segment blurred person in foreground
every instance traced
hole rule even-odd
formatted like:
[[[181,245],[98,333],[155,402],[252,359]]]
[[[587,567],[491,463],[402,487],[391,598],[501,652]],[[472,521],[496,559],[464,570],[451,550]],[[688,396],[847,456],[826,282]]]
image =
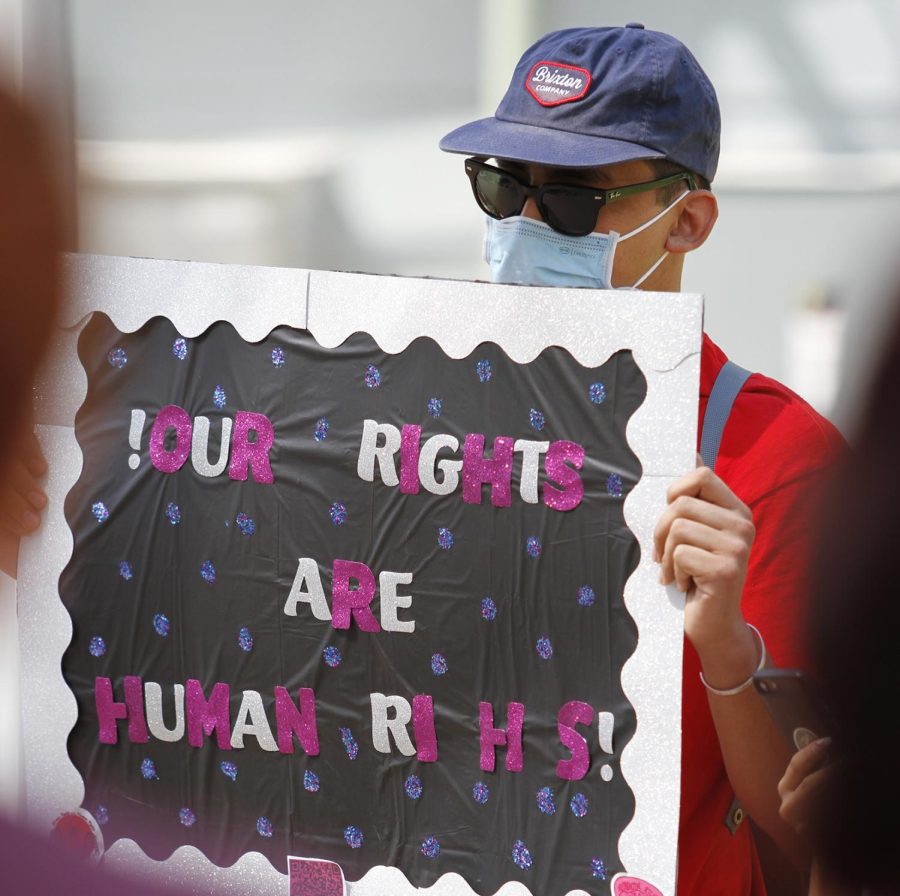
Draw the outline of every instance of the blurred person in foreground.
[[[494,283],[680,291],[685,257],[703,245],[717,220],[717,201],[710,189],[719,155],[720,115],[714,88],[692,54],[677,39],[633,23],[623,28],[570,29],[546,35],[524,53],[495,116],[464,125],[442,138],[441,149],[470,156],[464,163],[478,205],[486,215],[485,255]],[[800,852],[794,832],[779,818],[778,782],[789,756],[752,684],[752,674],[770,659],[777,665],[803,665],[796,637],[807,535],[798,508],[809,485],[830,462],[842,441],[833,428],[801,399],[774,380],[755,373],[738,383],[713,470],[702,465],[674,484],[654,536],[662,582],[686,591],[681,806],[678,881],[681,894],[765,894],[757,853],[744,811],[787,852]],[[709,423],[720,417],[719,384],[730,384],[735,370],[722,350],[704,334],[700,379],[701,433],[712,394],[717,396]],[[734,262],[739,276],[748,259]]]
[[[900,323],[898,318],[869,388],[852,450],[840,464],[818,516],[818,536],[811,554],[811,610],[808,627],[811,670],[833,725],[829,736],[811,744],[794,756],[781,783],[782,816],[807,839],[814,856],[809,896],[883,896],[900,893],[900,775],[897,770],[897,745],[900,741],[898,634],[900,619],[896,561],[900,547],[900,527],[897,522],[900,492]]]
[[[0,403],[0,502],[7,533],[23,529],[14,522],[25,506],[19,501],[21,488],[39,488],[39,477],[47,469],[32,431],[29,406],[34,375],[46,352],[53,319],[62,297],[60,264],[64,233],[61,198],[55,186],[46,136],[35,115],[0,87],[0,244],[0,381],[4,386]],[[0,861],[3,893],[53,894],[62,893],[108,896],[126,891],[133,896],[152,896],[161,892],[128,880],[88,869],[83,862],[97,846],[86,825],[72,812],[55,829],[50,839],[42,839],[0,817]],[[33,499],[38,510],[47,499]]]

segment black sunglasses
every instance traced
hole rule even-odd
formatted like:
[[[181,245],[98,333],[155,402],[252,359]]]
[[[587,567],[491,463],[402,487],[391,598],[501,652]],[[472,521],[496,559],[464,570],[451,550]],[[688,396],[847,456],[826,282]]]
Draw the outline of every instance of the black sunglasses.
[[[585,187],[563,184],[543,184],[537,187],[525,183],[511,173],[473,158],[465,160],[465,168],[470,180],[476,201],[480,208],[492,218],[501,219],[520,215],[528,198],[532,196],[543,219],[553,230],[569,236],[584,236],[594,231],[600,209],[606,204],[632,195],[657,189],[685,180],[690,190],[697,189],[695,179],[689,172],[682,172],[652,181],[608,189]]]

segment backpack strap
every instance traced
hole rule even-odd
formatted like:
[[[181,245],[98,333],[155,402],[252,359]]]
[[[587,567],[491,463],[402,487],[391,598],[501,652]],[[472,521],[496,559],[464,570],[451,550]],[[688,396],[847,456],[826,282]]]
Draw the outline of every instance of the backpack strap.
[[[724,430],[727,423],[734,401],[752,373],[728,360],[718,374],[709,397],[704,418],[701,436],[700,453],[705,465],[714,470],[719,451]]]

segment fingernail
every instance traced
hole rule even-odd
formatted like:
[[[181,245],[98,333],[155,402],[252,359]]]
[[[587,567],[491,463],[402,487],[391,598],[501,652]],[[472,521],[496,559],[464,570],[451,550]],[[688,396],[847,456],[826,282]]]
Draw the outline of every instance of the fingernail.
[[[32,531],[38,527],[40,520],[36,514],[30,511],[25,511],[21,517],[21,524],[26,531]]]
[[[816,750],[822,750],[826,749],[830,745],[832,741],[831,737],[822,737],[813,742],[813,744]]]
[[[46,496],[43,492],[35,490],[28,494],[28,501],[36,508],[40,509],[44,507],[47,501]]]
[[[653,553],[653,560],[655,563],[659,563],[660,559],[659,554],[656,548],[654,546]]]
[[[664,574],[661,570],[658,580],[658,581],[660,585],[665,585],[666,583]]]

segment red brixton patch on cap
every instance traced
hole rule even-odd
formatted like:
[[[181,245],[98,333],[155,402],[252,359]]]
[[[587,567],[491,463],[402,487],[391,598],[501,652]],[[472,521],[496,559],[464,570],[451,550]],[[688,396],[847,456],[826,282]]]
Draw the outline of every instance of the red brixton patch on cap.
[[[584,97],[591,83],[591,73],[585,69],[567,64],[549,61],[540,61],[533,66],[528,75],[525,85],[530,94],[543,106],[553,106],[578,100]]]

